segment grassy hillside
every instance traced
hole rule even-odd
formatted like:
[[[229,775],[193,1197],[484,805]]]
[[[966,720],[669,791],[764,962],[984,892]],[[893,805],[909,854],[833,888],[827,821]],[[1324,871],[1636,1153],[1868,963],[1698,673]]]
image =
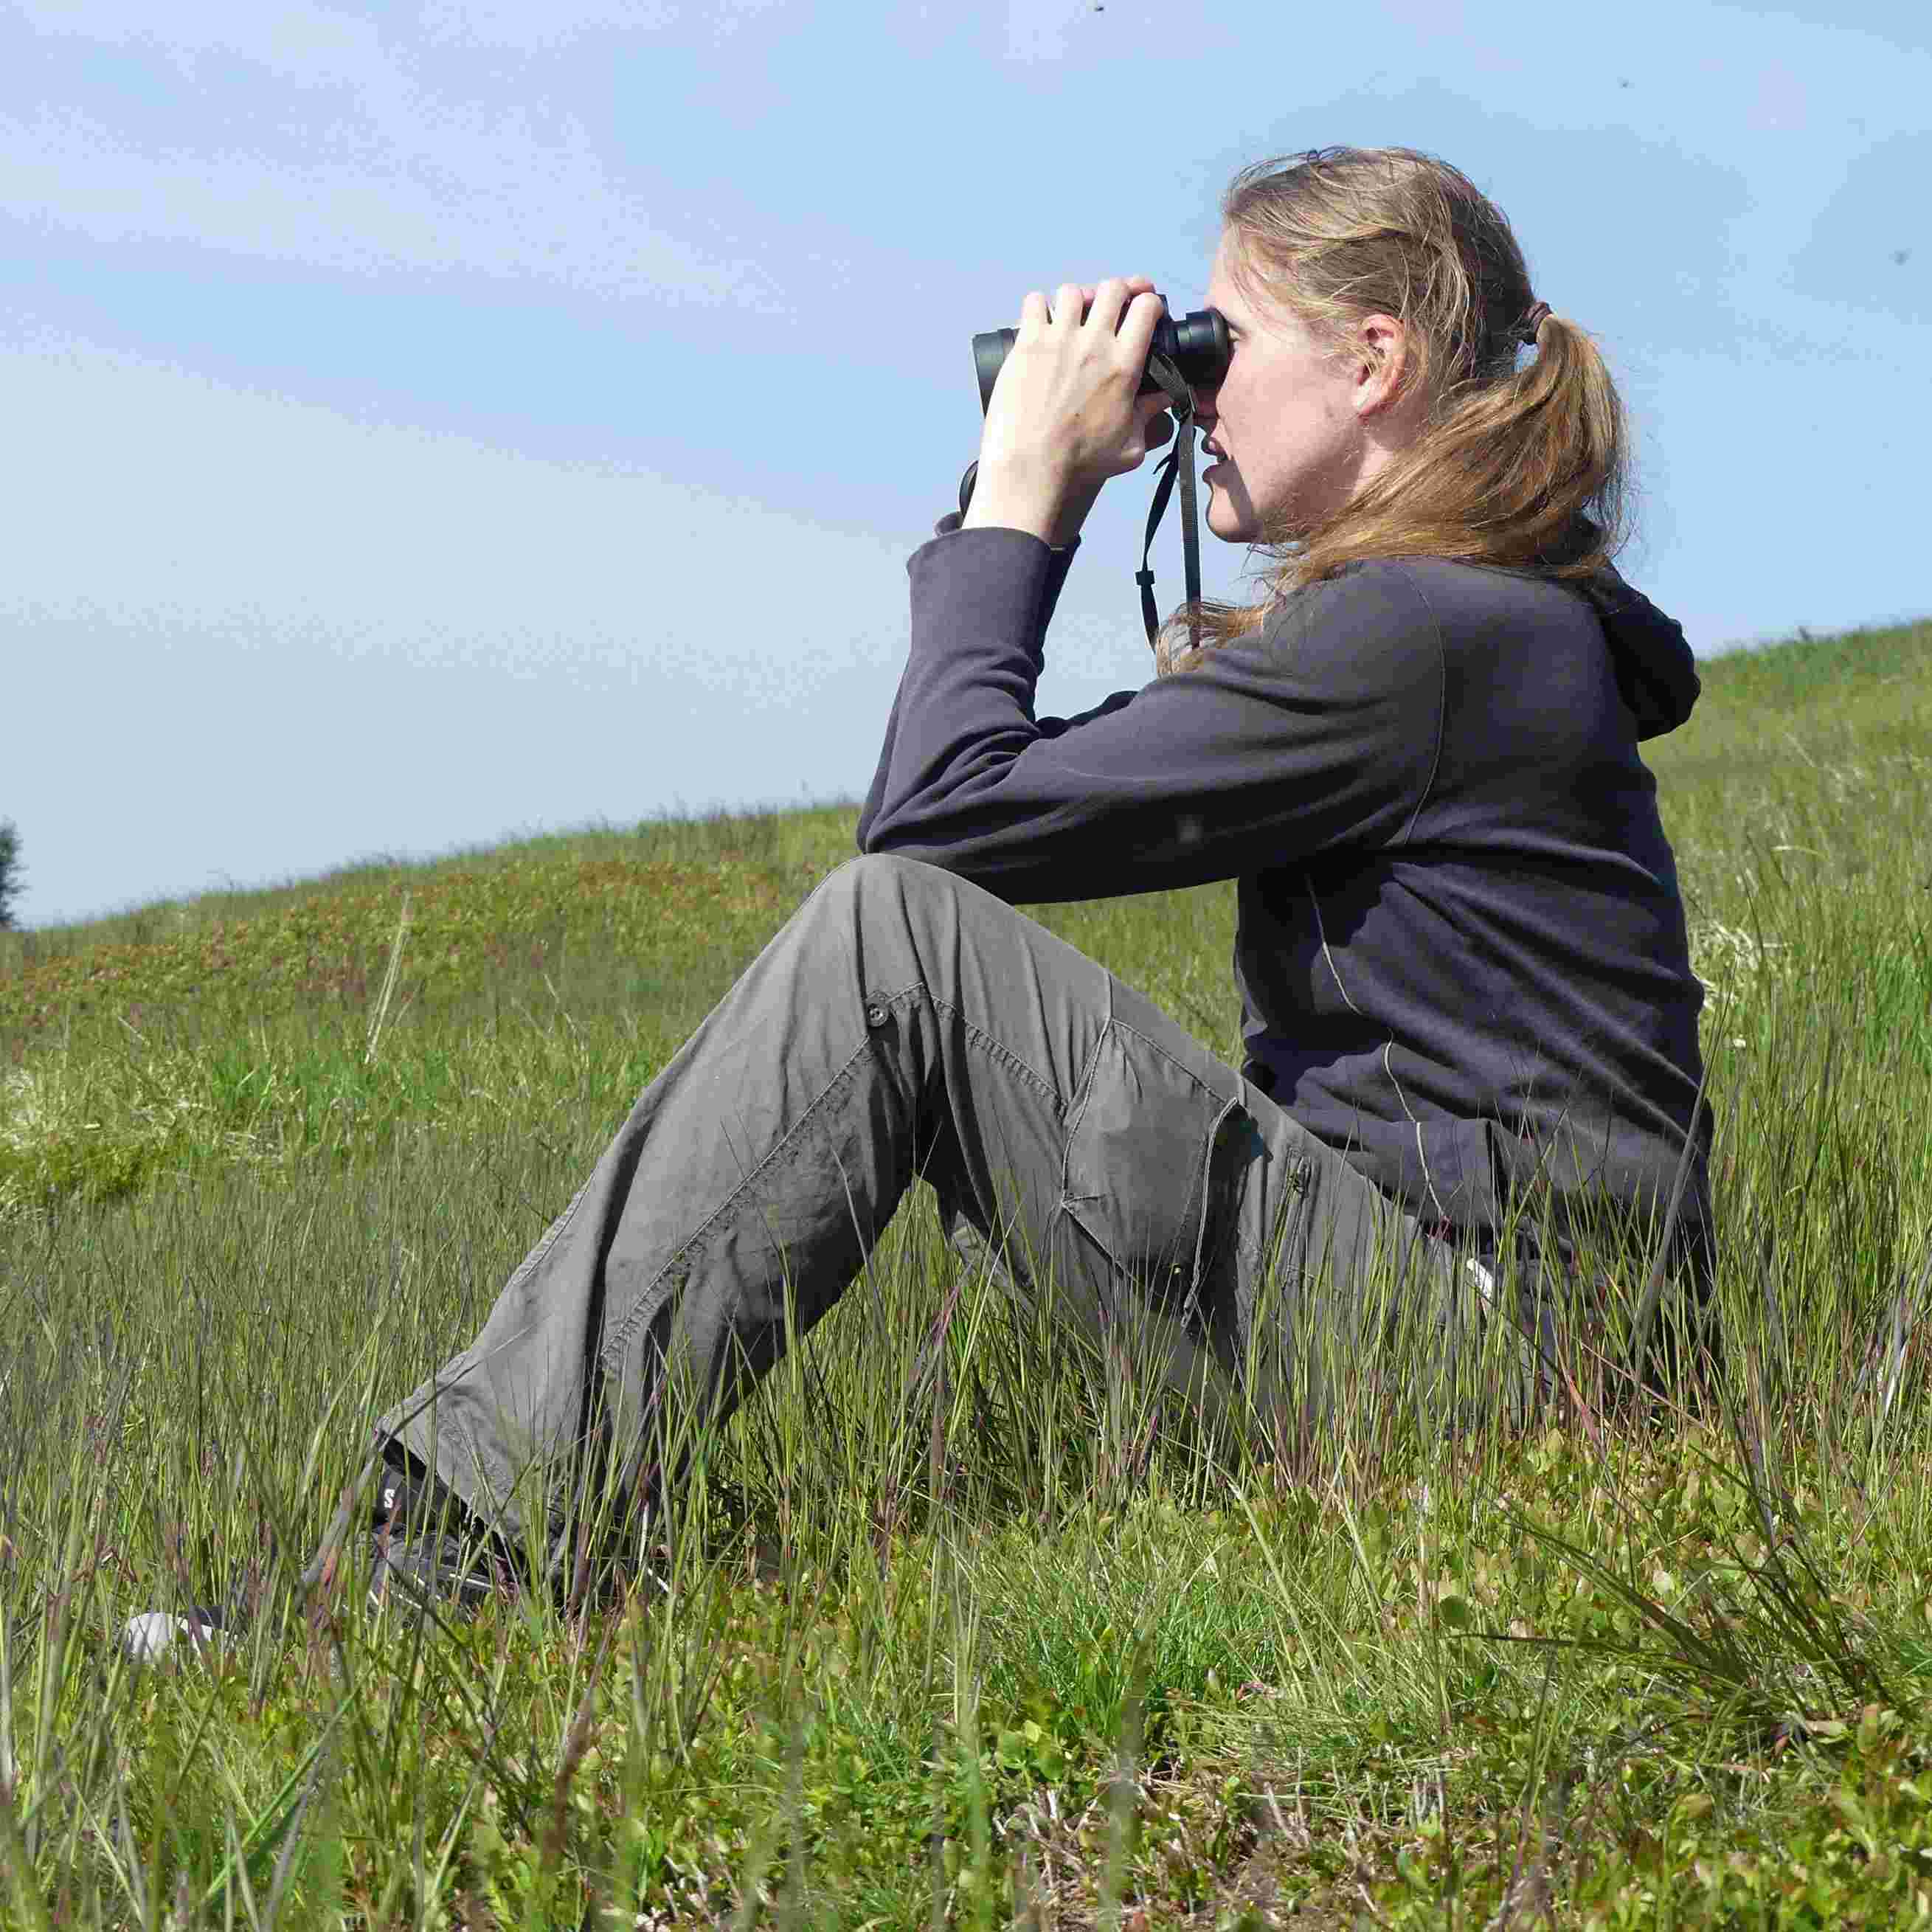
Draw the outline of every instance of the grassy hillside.
[[[1706,1009],[1730,1358],[1709,1414],[1619,1428],[1587,1410],[1441,1442],[1413,1426],[1402,1350],[1362,1364],[1335,1426],[1286,1455],[1247,1436],[1204,1446],[1124,1372],[1031,1329],[943,1249],[923,1202],[901,1214],[866,1281],[734,1422],[716,1452],[702,1540],[680,1548],[670,1586],[612,1612],[514,1598],[447,1631],[365,1616],[352,1594],[303,1602],[290,1588],[353,1468],[368,1420],[462,1340],[650,1076],[851,840],[848,810],[640,826],[148,908],[95,926],[0,937],[0,1923],[117,1924],[1814,1924],[1932,1917],[1932,1431],[1921,1322],[1932,1287],[1932,624],[1793,644],[1712,664],[1694,723],[1649,749],[1685,886]],[[1042,916],[1226,1054],[1235,1040],[1229,887],[1046,910]],[[133,1670],[112,1640],[130,1610],[203,1601],[246,1612],[240,1634],[186,1669]]]

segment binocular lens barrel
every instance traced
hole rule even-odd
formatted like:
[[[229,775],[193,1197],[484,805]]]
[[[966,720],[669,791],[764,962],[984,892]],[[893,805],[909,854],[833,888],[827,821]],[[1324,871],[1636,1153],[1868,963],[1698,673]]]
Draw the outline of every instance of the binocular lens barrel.
[[[1164,316],[1156,326],[1150,352],[1164,354],[1177,365],[1187,382],[1194,388],[1215,387],[1225,374],[1231,352],[1225,319],[1212,308],[1190,313],[1178,319]],[[972,343],[982,414],[988,406],[997,376],[1017,338],[1017,329],[1005,328],[974,334]],[[1138,392],[1143,395],[1158,389],[1160,386],[1144,374]]]

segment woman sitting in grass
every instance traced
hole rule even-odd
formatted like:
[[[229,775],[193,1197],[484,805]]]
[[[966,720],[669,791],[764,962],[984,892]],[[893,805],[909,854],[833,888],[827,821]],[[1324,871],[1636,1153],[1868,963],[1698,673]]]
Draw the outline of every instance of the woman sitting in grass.
[[[821,884],[639,1100],[584,1186],[508,1281],[478,1338],[379,1425],[372,1496],[376,1530],[376,1586],[462,1595],[486,1586],[463,1525],[570,1574],[594,1521],[640,1559],[698,1441],[850,1282],[915,1178],[932,1186],[951,1238],[1092,1337],[1139,1354],[1200,1407],[1280,1431],[1316,1426],[1351,1346],[1412,1348],[1427,1426],[1450,1424],[1484,1399],[1508,1414],[1651,1371],[1672,1308],[1700,1307],[1712,1252],[1694,980],[1676,873],[1638,742],[1682,722],[1699,689],[1682,632],[1611,572],[1627,452],[1619,399],[1592,340],[1538,299],[1508,222],[1460,172],[1411,151],[1334,149],[1250,167],[1230,187],[1207,302],[1228,321],[1233,356],[1219,387],[1198,394],[1212,531],[1271,556],[1261,598],[1170,624],[1154,682],[1069,719],[1034,713],[1048,620],[1098,490],[1167,438],[1164,396],[1136,397],[1160,304],[1144,280],[1030,294],[987,414],[972,505],[912,556],[910,650],[850,862]],[[1012,908],[1238,880],[1244,1062],[1225,1065],[1148,1000]],[[1670,1283],[1643,1363],[1582,1328]]]

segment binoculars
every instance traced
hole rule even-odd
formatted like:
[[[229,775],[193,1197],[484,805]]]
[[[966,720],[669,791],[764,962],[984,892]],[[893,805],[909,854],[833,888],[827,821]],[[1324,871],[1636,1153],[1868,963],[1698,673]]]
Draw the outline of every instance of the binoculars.
[[[1179,426],[1172,450],[1161,466],[1147,525],[1142,567],[1136,573],[1144,627],[1151,647],[1157,640],[1160,622],[1154,594],[1154,575],[1149,562],[1151,543],[1177,478],[1180,481],[1190,647],[1198,644],[1201,588],[1193,458],[1193,391],[1217,387],[1225,376],[1232,352],[1226,320],[1219,311],[1210,308],[1190,313],[1177,320],[1164,314],[1156,326],[1137,393],[1164,392],[1169,397]],[[1016,328],[1005,328],[974,334],[972,343],[982,414],[988,409],[996,379],[1018,335]],[[978,469],[976,460],[968,466],[961,480],[958,506],[962,519],[970,508]]]
[[[1232,354],[1226,321],[1219,311],[1210,308],[1190,313],[1178,319],[1164,315],[1156,326],[1149,355],[1165,356],[1191,388],[1212,388],[1220,384]],[[974,334],[972,344],[982,413],[988,406],[994,382],[1018,332],[1012,327]],[[1162,386],[1144,370],[1138,393],[1144,395]]]

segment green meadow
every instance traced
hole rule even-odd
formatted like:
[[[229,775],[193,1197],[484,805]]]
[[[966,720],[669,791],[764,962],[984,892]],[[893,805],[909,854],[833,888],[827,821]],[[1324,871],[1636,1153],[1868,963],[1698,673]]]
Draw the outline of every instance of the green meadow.
[[[367,1608],[352,1561],[327,1590],[297,1588],[379,1413],[465,1340],[644,1084],[852,841],[852,809],[647,824],[146,908],[82,927],[0,935],[0,1923],[9,1927],[1762,1927],[1932,1924],[1932,623],[1788,643],[1712,662],[1694,722],[1647,749],[1680,862],[1706,1008],[1726,1355],[1701,1407],[1618,1406],[1608,1369],[1528,1420],[1478,1410],[1454,1433],[1424,1426],[1406,1395],[1429,1366],[1401,1337],[1350,1366],[1346,1400],[1290,1438],[1254,1415],[1206,1431],[1135,1372],[1032,1321],[940,1241],[928,1197],[915,1193],[844,1301],[709,1445],[687,1535],[621,1602],[512,1592],[460,1620]],[[1232,1054],[1232,886],[1040,910],[1045,922]],[[144,1666],[117,1640],[130,1614],[224,1604],[234,1628]],[[1614,1362],[1644,1285],[1606,1280],[1600,1367]]]

